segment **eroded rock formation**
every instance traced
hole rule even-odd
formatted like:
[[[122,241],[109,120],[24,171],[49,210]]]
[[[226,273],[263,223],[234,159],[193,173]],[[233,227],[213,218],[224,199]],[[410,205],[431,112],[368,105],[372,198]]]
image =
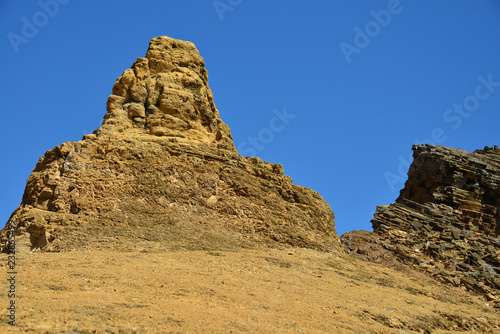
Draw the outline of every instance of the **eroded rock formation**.
[[[437,146],[421,145],[413,147],[414,159],[408,173],[408,180],[395,203],[385,206],[378,206],[372,224],[374,232],[360,231],[349,232],[342,236],[342,242],[346,251],[357,257],[393,266],[403,264],[428,273],[443,282],[483,294],[488,301],[495,302],[496,308],[500,306],[500,149],[488,147],[471,153],[461,150]]]
[[[17,227],[19,247],[57,251],[84,248],[142,249],[149,250],[173,247],[210,248],[247,245],[257,242],[273,246],[292,245],[340,252],[340,242],[335,229],[334,215],[327,203],[314,191],[294,184],[281,165],[264,162],[258,157],[242,157],[235,148],[229,127],[221,120],[213,100],[203,59],[193,44],[163,36],[152,39],[145,58],[139,58],[116,82],[107,103],[107,113],[100,128],[77,142],[67,142],[50,150],[40,159],[28,180],[21,205],[11,216]],[[5,252],[6,229],[1,232]]]

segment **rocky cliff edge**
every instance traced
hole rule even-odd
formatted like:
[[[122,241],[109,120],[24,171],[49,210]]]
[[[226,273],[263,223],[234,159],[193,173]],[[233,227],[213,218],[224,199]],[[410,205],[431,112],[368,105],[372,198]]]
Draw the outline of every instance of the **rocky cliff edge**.
[[[500,149],[489,147],[471,152],[439,146],[421,145],[412,147],[414,160],[409,169],[407,183],[394,204],[378,206],[372,222],[374,232],[355,231],[344,234],[341,238],[345,251],[356,257],[402,269],[408,267],[428,274],[444,283],[481,294],[490,303],[500,309]]]

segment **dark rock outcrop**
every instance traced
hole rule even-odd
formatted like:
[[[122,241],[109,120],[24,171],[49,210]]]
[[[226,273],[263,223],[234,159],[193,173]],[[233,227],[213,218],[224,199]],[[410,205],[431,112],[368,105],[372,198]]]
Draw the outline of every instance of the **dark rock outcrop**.
[[[392,266],[406,265],[429,274],[443,282],[462,287],[481,294],[489,301],[496,301],[495,306],[500,307],[500,205],[500,149],[488,147],[471,153],[462,150],[430,145],[413,146],[414,160],[408,172],[408,180],[395,203],[385,206],[378,206],[372,222],[374,232],[355,231],[344,234],[341,239],[345,250],[354,256]]]

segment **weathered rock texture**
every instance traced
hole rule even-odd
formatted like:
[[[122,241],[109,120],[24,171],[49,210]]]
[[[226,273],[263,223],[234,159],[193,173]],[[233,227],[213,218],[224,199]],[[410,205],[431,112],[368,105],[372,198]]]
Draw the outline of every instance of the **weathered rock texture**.
[[[63,250],[82,248],[142,249],[149,250],[173,247],[208,248],[262,244],[299,246],[334,251],[341,250],[339,238],[335,230],[334,215],[329,206],[315,191],[293,184],[281,165],[239,155],[234,146],[229,127],[221,120],[213,100],[203,59],[192,43],[158,36],[151,41],[145,58],[139,58],[115,83],[107,104],[107,113],[100,128],[77,142],[67,142],[50,150],[40,159],[28,180],[22,202],[11,217],[17,227],[18,246],[26,249]],[[6,244],[6,229],[2,233],[3,251]]]
[[[484,295],[486,299],[500,307],[500,226],[500,149],[490,147],[470,153],[462,150],[429,145],[413,146],[414,160],[408,172],[408,180],[395,203],[385,206],[378,206],[372,224],[375,232],[357,231],[344,234],[342,240],[345,250],[355,256],[369,260],[390,265],[403,264],[428,273],[443,282],[462,287]]]

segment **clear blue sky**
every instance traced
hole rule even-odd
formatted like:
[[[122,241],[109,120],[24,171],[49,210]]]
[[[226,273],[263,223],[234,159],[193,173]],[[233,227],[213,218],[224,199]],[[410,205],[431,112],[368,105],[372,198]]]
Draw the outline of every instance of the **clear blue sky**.
[[[93,1],[59,0],[25,1],[1,0],[0,8],[2,81],[1,164],[0,222],[1,227],[21,201],[26,179],[44,152],[66,141],[77,141],[100,126],[108,97],[114,82],[137,58],[145,56],[150,38],[161,35],[192,41],[204,57],[209,74],[209,82],[222,118],[231,128],[235,143],[245,155],[254,152],[265,160],[282,164],[295,183],[317,190],[330,204],[335,214],[339,234],[355,229],[371,229],[370,221],[377,205],[388,204],[396,199],[405,180],[412,143],[433,142],[470,151],[500,143],[500,1],[496,0],[306,1],[223,0],[217,1]],[[273,122],[276,113],[285,111],[291,115],[286,124]]]

